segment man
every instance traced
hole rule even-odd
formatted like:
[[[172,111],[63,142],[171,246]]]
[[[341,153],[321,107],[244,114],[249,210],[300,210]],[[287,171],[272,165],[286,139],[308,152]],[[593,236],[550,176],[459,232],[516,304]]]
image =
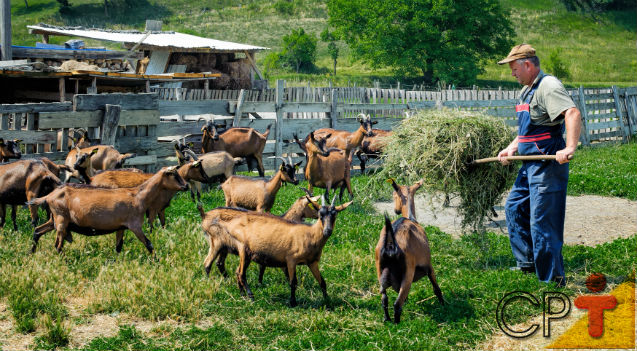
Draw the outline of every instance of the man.
[[[497,156],[503,165],[509,164],[505,157],[518,153],[522,155],[556,155],[556,161],[524,161],[506,203],[505,210],[512,251],[517,261],[517,269],[530,273],[534,271],[540,280],[546,282],[554,281],[560,286],[565,285],[565,277],[562,253],[564,221],[569,159],[575,152],[579,139],[581,127],[581,114],[558,78],[543,73],[534,49],[529,44],[521,44],[513,48],[507,57],[497,64],[508,63],[512,74],[523,87],[516,111],[518,119],[518,136],[503,150]],[[566,143],[562,137],[566,128]]]

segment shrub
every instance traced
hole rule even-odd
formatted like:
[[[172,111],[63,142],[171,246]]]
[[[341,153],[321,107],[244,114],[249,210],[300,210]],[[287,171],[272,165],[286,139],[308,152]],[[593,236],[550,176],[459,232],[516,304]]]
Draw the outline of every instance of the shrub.
[[[289,34],[283,37],[283,48],[279,55],[280,55],[280,64],[293,69],[298,73],[301,71],[306,72],[314,70],[314,63],[316,59],[316,50],[318,40],[315,35],[306,33],[303,28],[298,28],[300,29],[294,30]]]
[[[272,5],[276,12],[283,15],[292,15],[294,12],[294,5],[291,1],[285,0],[278,0]]]
[[[548,59],[546,65],[546,71],[561,79],[570,79],[571,77],[567,65],[563,60],[562,55],[562,48],[556,48],[551,51]]]

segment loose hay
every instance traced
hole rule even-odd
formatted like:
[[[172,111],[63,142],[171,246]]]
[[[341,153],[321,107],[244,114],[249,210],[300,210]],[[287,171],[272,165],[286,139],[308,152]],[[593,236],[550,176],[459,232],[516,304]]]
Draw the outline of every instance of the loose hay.
[[[381,182],[390,177],[397,179],[400,183],[410,184],[424,177],[426,191],[440,191],[450,196],[456,193],[461,199],[458,209],[464,229],[482,230],[484,219],[495,204],[500,202],[504,191],[511,185],[517,166],[503,166],[498,162],[474,166],[468,165],[472,160],[495,156],[510,143],[514,136],[510,128],[506,126],[502,120],[491,117],[479,112],[443,109],[423,111],[405,120],[394,131],[388,142],[383,154],[383,167],[371,180],[380,187]]]

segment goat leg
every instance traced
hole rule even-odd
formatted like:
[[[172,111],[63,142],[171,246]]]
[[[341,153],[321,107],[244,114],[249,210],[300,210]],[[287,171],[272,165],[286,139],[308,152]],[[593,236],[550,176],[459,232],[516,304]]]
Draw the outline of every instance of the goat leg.
[[[264,283],[263,282],[263,277],[265,272],[266,266],[264,265],[260,265],[259,275],[258,282],[260,284]]]
[[[116,248],[115,246],[116,253],[120,253],[122,249],[123,246],[124,230],[118,230],[116,233]]]
[[[259,175],[260,177],[264,177],[264,167],[262,161],[262,155],[261,155],[256,156],[255,154],[256,161],[257,159],[257,164]]]
[[[204,261],[204,266],[206,273],[207,276],[209,276],[212,265],[212,264],[219,255],[222,249],[220,249],[218,245],[215,244],[208,233],[205,233],[205,236],[209,244],[209,251],[207,256]],[[225,266],[223,274],[227,277],[227,275],[225,272]]]
[[[131,228],[129,228],[136,236],[145,246],[151,255],[153,254],[153,250],[154,250],[153,246],[149,239],[146,237],[141,228],[141,224],[139,224]]]
[[[293,307],[297,306],[297,303],[295,294],[297,287],[296,267],[295,263],[291,262],[288,262],[287,265],[289,277],[289,282],[291,290],[290,301],[290,306]]]
[[[391,284],[390,277],[390,273],[388,268],[385,268],[382,273],[379,279],[381,288],[380,293],[381,291],[381,301],[384,313],[384,321],[386,322],[391,321],[388,310],[388,298],[386,290]]]
[[[236,273],[239,286],[241,291],[245,291],[250,299],[254,301],[254,296],[247,283],[246,275],[247,269],[250,263],[250,258],[242,247],[239,251],[240,261],[239,266]]]
[[[429,268],[428,276],[433,288],[434,293],[437,297],[440,303],[443,305],[445,304],[441,290],[438,285],[437,282],[433,267]]]
[[[31,218],[31,223],[33,227],[36,227],[38,223],[39,219],[38,212],[38,206],[34,205],[29,205],[28,207],[30,212]]]
[[[6,219],[5,218],[6,205],[4,204],[0,204],[0,227],[3,227],[5,223]]]
[[[16,219],[17,205],[12,205],[12,210],[11,217],[13,224],[14,231],[18,231],[18,228]]]
[[[227,248],[222,248],[218,253],[218,259],[216,264],[218,269],[222,275],[226,278],[228,277],[225,266],[225,261],[228,253]]]
[[[328,300],[328,296],[326,287],[326,283],[319,270],[318,265],[318,261],[315,261],[309,265],[309,268],[315,278],[319,284],[323,294],[324,299]]]
[[[403,278],[397,298],[394,304],[394,323],[399,325],[403,306],[407,298],[408,294],[410,290],[414,275],[415,272],[413,268],[408,267]]]

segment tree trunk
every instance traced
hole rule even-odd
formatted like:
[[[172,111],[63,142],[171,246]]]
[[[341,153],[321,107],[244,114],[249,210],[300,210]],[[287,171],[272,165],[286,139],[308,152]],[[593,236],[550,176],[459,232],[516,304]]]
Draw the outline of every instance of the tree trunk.
[[[333,64],[334,72],[334,76],[336,76],[336,69],[337,63],[337,59],[334,59],[334,66]]]
[[[28,2],[28,0],[23,0],[25,1],[25,5],[27,9],[29,7]]]

